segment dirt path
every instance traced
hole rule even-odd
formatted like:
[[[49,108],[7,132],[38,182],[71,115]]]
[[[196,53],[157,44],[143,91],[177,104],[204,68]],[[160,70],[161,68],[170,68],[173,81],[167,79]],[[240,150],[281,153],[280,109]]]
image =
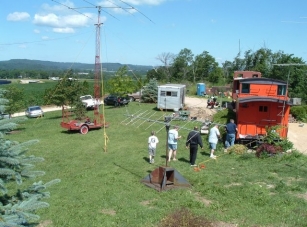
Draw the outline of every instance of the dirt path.
[[[307,154],[307,125],[305,124],[293,123],[289,123],[288,138],[288,140],[292,142],[293,143],[295,148],[301,152],[305,154]]]
[[[197,117],[197,120],[205,120],[207,119],[212,120],[212,116],[217,112],[217,109],[215,109],[207,108],[207,99],[202,97],[198,98],[185,97],[185,105],[188,109],[190,112],[190,117]]]
[[[289,123],[288,138],[288,140],[292,142],[294,144],[294,148],[305,154],[307,154],[307,124],[291,123]],[[189,109],[191,113],[191,117],[196,117],[199,119],[204,119],[209,118],[210,120],[212,116],[215,112],[216,114],[216,109],[211,110],[211,109],[206,108],[207,104],[207,99],[205,98],[196,98],[186,97],[185,99],[185,103],[186,105]]]
[[[41,107],[44,112],[47,112],[59,110],[63,109],[61,107],[53,106],[43,106]],[[25,116],[25,112],[18,112],[20,113],[16,113],[12,115],[12,117]]]

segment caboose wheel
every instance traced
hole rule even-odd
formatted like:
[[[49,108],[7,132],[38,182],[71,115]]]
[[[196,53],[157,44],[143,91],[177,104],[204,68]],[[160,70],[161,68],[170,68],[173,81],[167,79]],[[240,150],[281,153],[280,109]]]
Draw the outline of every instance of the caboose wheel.
[[[80,133],[83,134],[87,134],[89,130],[88,126],[84,125],[82,125],[80,129]]]

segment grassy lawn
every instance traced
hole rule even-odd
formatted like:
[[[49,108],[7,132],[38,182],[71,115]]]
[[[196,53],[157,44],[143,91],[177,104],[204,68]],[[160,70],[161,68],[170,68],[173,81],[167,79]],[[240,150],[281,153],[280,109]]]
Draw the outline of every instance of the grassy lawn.
[[[184,208],[190,211],[194,216],[201,216],[215,223],[221,222],[228,226],[268,226],[306,226],[307,220],[307,157],[297,153],[288,154],[264,159],[257,159],[254,154],[237,155],[233,154],[224,154],[222,144],[219,144],[217,161],[209,159],[209,150],[207,144],[207,136],[202,136],[206,145],[204,150],[199,149],[197,163],[204,163],[206,168],[196,173],[189,163],[189,152],[185,147],[185,141],[188,131],[183,129],[178,130],[183,137],[178,146],[178,161],[169,163],[193,186],[187,189],[178,189],[160,192],[146,186],[140,182],[144,178],[156,168],[165,165],[166,141],[166,132],[164,124],[155,123],[137,119],[131,122],[127,118],[126,114],[142,114],[142,118],[163,119],[163,114],[172,114],[155,110],[155,104],[140,104],[135,102],[130,104],[127,108],[106,107],[105,112],[106,120],[110,123],[110,127],[105,130],[108,138],[107,152],[104,151],[104,129],[91,131],[86,135],[66,131],[60,127],[61,117],[61,111],[47,112],[44,118],[30,119],[20,125],[20,132],[8,135],[8,139],[15,140],[21,142],[37,138],[40,142],[30,147],[29,153],[45,158],[45,162],[38,164],[36,169],[45,171],[46,175],[38,180],[48,181],[57,178],[61,179],[61,183],[53,186],[49,189],[51,196],[48,200],[51,208],[40,210],[41,222],[49,223],[47,227],[106,226],[124,226],[138,227],[159,226],[160,221],[172,213]],[[155,130],[160,141],[155,160],[155,164],[148,164],[147,139],[151,130]],[[175,121],[171,123],[180,125],[186,128],[192,128],[196,122]]]

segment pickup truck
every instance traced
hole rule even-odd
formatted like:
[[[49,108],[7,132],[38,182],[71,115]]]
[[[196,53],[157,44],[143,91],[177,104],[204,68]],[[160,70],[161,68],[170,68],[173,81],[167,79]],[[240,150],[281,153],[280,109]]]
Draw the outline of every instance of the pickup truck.
[[[134,93],[128,94],[128,96],[130,100],[131,101],[140,100],[142,95],[142,90],[140,91],[138,91]]]
[[[101,103],[99,99],[95,99],[90,95],[83,95],[85,96],[80,96],[80,99],[82,103],[83,103],[87,110],[88,109],[94,109],[95,105],[101,105]]]

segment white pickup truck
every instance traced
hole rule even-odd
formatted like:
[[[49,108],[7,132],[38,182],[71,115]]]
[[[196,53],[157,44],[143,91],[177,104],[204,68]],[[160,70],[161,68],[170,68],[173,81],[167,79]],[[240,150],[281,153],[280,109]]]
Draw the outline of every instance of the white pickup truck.
[[[130,101],[141,100],[141,96],[142,96],[143,89],[134,93],[128,94]]]
[[[95,105],[99,105],[97,106],[101,105],[101,101],[99,99],[95,99],[90,95],[83,95],[85,96],[80,96],[80,99],[82,103],[83,103],[87,110],[88,109],[94,109]]]

